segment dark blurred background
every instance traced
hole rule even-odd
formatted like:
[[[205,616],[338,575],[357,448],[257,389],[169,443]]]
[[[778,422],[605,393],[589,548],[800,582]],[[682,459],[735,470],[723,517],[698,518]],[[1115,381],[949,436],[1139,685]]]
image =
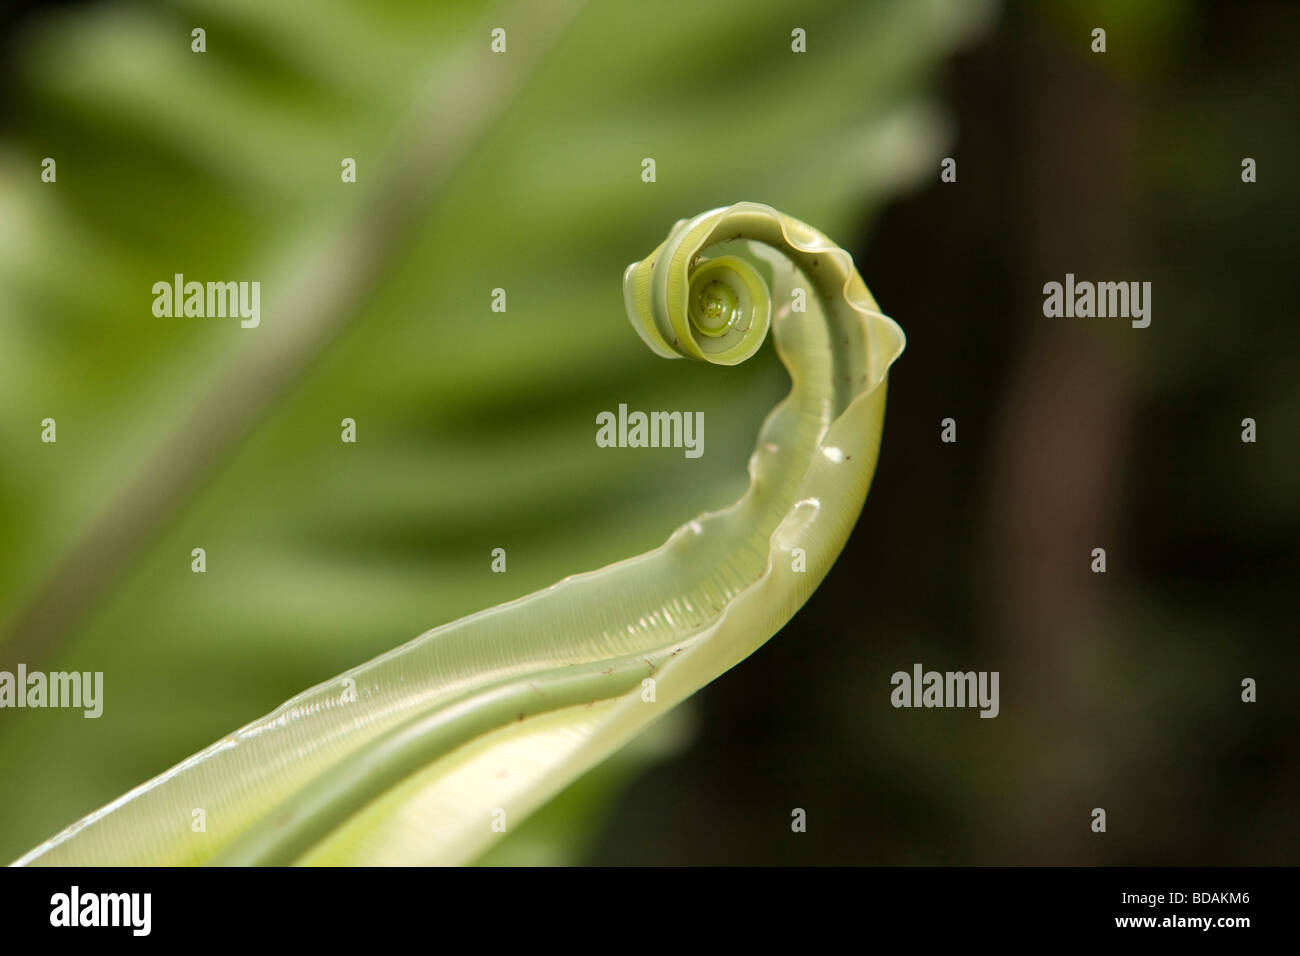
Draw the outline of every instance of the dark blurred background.
[[[680,68],[662,65],[684,39],[670,12],[633,33],[609,4],[588,7],[430,206],[389,276],[276,387],[276,407],[252,409],[170,509],[95,556],[75,615],[40,610],[43,577],[69,574],[66,559],[153,440],[139,434],[83,465],[73,507],[46,465],[16,465],[3,480],[3,620],[26,657],[105,671],[110,697],[101,728],[47,713],[0,716],[0,849],[9,857],[303,687],[439,623],[650,546],[696,511],[734,499],[758,422],[785,388],[772,356],[715,378],[645,357],[622,319],[615,264],[645,255],[676,218],[744,197],[770,202],[840,238],[909,345],[891,375],[883,454],[862,519],[830,577],[783,633],[698,695],[670,726],[579,782],[488,856],[491,862],[1017,864],[1295,864],[1300,841],[1295,587],[1300,575],[1295,440],[1300,431],[1296,249],[1300,6],[1282,2],[1153,3],[819,4],[792,14],[762,3],[682,53]],[[269,204],[224,165],[268,126],[226,127],[232,152],[210,167],[160,129],[186,127],[184,100],[120,95],[121,131],[91,108],[93,79],[39,81],[97,61],[58,53],[131,18],[86,21],[121,5],[107,1],[7,14],[3,190],[11,234],[0,236],[0,306],[14,351],[0,371],[7,461],[24,461],[56,380],[126,418],[160,392],[174,395],[218,353],[239,369],[239,330],[139,332],[138,301],[116,318],[87,304],[129,298],[95,270],[136,269],[135,289],[172,273],[162,227],[118,195],[77,195],[80,157],[96,157],[115,176],[203,233],[208,272],[260,263],[285,220],[309,221],[307,190],[336,180],[341,121],[312,97],[303,56],[245,38],[227,82],[278,84],[271,108],[302,119],[294,144],[331,150],[318,180]],[[621,400],[638,407],[702,407],[711,425],[707,472],[670,458],[613,464],[590,448],[590,415]],[[919,662],[931,670],[999,670],[1002,713],[891,708],[889,675]],[[1042,286],[1070,272],[1080,279],[1152,282],[1152,323],[1042,316]],[[216,595],[197,596],[187,568],[189,541],[214,541],[231,525],[245,568]],[[37,241],[70,264],[90,229],[107,237],[78,302],[21,254]],[[351,409],[384,449],[364,468],[311,456]],[[60,148],[60,234],[31,234],[23,224],[49,220],[31,165]],[[517,348],[502,360],[482,314],[495,284],[509,286]],[[330,96],[368,117],[391,79],[381,69],[330,87]],[[48,330],[72,313],[108,329],[77,365]],[[738,67],[807,21],[808,63]],[[543,175],[495,201],[515,157],[529,149]],[[216,8],[131,6],[134,16],[184,24]],[[511,549],[511,573],[494,580],[479,557],[498,542]],[[418,34],[398,3],[352,11]],[[447,30],[481,24],[475,4],[451,4]],[[160,173],[121,147],[122,140],[173,159]],[[658,157],[660,184],[635,182],[640,156]],[[60,422],[60,453],[77,433],[77,405]],[[130,373],[86,379],[106,355]],[[527,265],[499,281],[480,261]],[[1107,29],[1107,53],[1090,53],[1092,28]],[[428,277],[458,254],[449,287]],[[939,181],[943,156],[957,159],[957,182]],[[1258,703],[1240,701],[1244,677],[1259,681]],[[1107,809],[1107,833],[1090,832],[1092,808]],[[790,832],[793,807],[807,810],[808,832]],[[1242,183],[1242,158],[1257,160],[1258,182]],[[939,441],[945,417],[956,419],[957,443]],[[1257,421],[1258,442],[1241,442],[1244,417]],[[1095,547],[1106,548],[1107,573],[1090,571]],[[274,169],[302,169],[284,145]],[[754,395],[753,409],[735,409],[735,387]],[[585,70],[555,64],[591,50]],[[698,145],[715,121],[722,142]]]

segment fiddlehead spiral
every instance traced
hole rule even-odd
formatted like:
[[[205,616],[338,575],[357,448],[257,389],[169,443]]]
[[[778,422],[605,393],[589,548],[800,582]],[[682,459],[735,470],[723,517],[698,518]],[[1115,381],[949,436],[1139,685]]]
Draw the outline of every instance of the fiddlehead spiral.
[[[742,203],[679,222],[659,249],[624,273],[628,317],[657,354],[733,366],[756,352],[770,329],[793,384],[789,395],[767,416],[749,464],[750,487],[735,505],[689,520],[656,549],[443,626],[302,694],[50,839],[18,862],[47,864],[200,863],[451,863],[473,858],[493,836],[484,822],[493,809],[510,806],[516,820],[676,703],[742,660],[785,624],[822,580],[842,548],[862,508],[879,448],[887,370],[905,345],[900,328],[879,312],[847,253],[814,229],[763,204]],[[188,807],[208,808],[208,832],[190,832]],[[640,694],[647,678],[656,681],[656,695]]]
[[[767,336],[773,306],[769,286],[751,262],[733,254],[700,260],[701,250],[712,244],[709,223],[680,221],[669,236],[646,260],[630,265],[624,276],[625,303],[634,327],[655,353],[666,358],[690,357],[724,365],[736,365],[753,355]]]
[[[788,266],[805,277],[824,311],[823,320],[835,321],[851,333],[870,333],[871,349],[855,334],[842,344],[845,358],[861,357],[864,350],[869,364],[868,380],[879,379],[904,347],[900,328],[880,313],[847,253],[814,228],[759,203],[740,203],[677,222],[666,239],[645,259],[630,265],[623,276],[626,309],[636,331],[655,353],[666,358],[687,357],[724,365],[738,365],[757,351],[770,330],[774,297],[773,280],[789,279],[791,275],[762,275],[755,259],[773,263],[773,254],[784,257]],[[861,330],[852,321],[840,322],[833,313],[846,309],[860,317]]]

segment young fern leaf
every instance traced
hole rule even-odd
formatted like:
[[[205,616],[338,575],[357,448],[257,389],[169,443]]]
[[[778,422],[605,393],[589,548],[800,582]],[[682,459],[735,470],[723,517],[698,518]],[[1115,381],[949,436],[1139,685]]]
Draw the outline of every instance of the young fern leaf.
[[[467,862],[567,783],[616,749],[662,713],[749,655],[788,621],[818,585],[843,547],[861,509],[878,456],[888,369],[905,345],[900,327],[880,313],[848,254],[814,229],[763,204],[741,203],[677,223],[663,245],[624,274],[625,301],[632,324],[655,353],[732,366],[755,353],[769,330],[793,382],[790,394],[768,415],[749,463],[750,487],[732,507],[699,516],[674,532],[662,547],[443,626],[302,694],[73,825],[23,856],[18,864],[446,864]]]

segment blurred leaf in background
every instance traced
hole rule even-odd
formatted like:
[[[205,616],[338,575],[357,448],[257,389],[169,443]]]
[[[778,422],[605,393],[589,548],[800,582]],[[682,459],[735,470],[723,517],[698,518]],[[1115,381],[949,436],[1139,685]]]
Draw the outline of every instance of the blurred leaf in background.
[[[621,271],[655,246],[675,219],[743,199],[767,202],[836,236],[859,234],[888,197],[933,173],[949,130],[928,91],[939,61],[990,19],[991,6],[962,0],[815,3],[738,2],[633,4],[194,0],[166,5],[105,0],[27,18],[11,49],[15,74],[0,167],[0,667],[105,672],[104,716],[88,721],[77,711],[6,711],[0,719],[0,856],[6,860],[300,690],[435,626],[659,544],[684,519],[737,497],[758,425],[788,384],[772,355],[726,371],[655,358],[622,315]],[[497,851],[493,860],[560,862],[581,851],[580,827],[626,776],[632,749],[578,783]],[[694,461],[669,448],[634,456],[606,454],[593,443],[595,414],[623,402],[634,408],[687,408],[705,412],[707,455]],[[244,330],[235,319],[153,317],[151,286],[178,273],[197,280],[262,282],[262,325]],[[640,749],[657,753],[690,732],[687,713]],[[43,157],[57,160],[57,184],[39,181]],[[42,419],[57,420],[57,444],[39,442]],[[492,549],[506,549],[508,573],[491,573]],[[339,441],[343,418],[356,420],[356,444]],[[791,51],[793,28],[806,30],[808,53]],[[207,572],[190,571],[195,547],[206,549]],[[206,53],[191,52],[193,28],[206,30]],[[356,160],[357,183],[341,181],[343,159]],[[489,48],[495,27],[506,30],[506,53]],[[642,159],[655,159],[656,182],[642,182]],[[496,288],[506,290],[506,312],[490,309]]]

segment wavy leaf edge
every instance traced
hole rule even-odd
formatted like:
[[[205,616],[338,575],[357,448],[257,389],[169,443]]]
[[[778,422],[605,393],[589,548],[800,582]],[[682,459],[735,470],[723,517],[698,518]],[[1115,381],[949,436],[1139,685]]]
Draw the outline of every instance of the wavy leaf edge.
[[[625,305],[634,328],[655,354],[715,361],[679,336],[693,276],[716,245],[771,273],[774,286],[787,291],[799,280],[815,286],[807,312],[794,312],[783,297],[770,319],[777,352],[791,377],[791,390],[766,416],[748,464],[749,487],[736,502],[683,523],[658,547],[438,627],[298,695],[89,815],[25,854],[13,864],[206,863],[224,864],[466,862],[497,836],[484,824],[475,835],[468,825],[498,803],[511,803],[516,821],[678,702],[735,665],[783,627],[827,574],[860,513],[878,457],[888,371],[906,346],[902,329],[878,308],[847,252],[811,226],[760,203],[742,202],[679,221],[659,249],[624,272]],[[530,740],[552,755],[523,769],[523,790],[498,787],[492,753]],[[446,781],[457,776],[480,781],[483,800],[448,797]],[[509,652],[486,671],[474,667],[479,648],[506,642]],[[189,827],[189,809],[206,803],[214,832],[196,835]],[[655,301],[670,314],[645,311],[651,278],[663,286]],[[445,822],[423,819],[419,807],[445,809]],[[584,638],[565,630],[576,616],[589,626]],[[797,572],[790,557],[804,547],[807,568]],[[642,697],[647,678],[655,681],[654,707]],[[358,695],[350,702],[339,696],[349,681]],[[622,615],[626,627],[601,622]],[[715,364],[737,364],[727,352]],[[716,570],[695,575],[716,558]]]

